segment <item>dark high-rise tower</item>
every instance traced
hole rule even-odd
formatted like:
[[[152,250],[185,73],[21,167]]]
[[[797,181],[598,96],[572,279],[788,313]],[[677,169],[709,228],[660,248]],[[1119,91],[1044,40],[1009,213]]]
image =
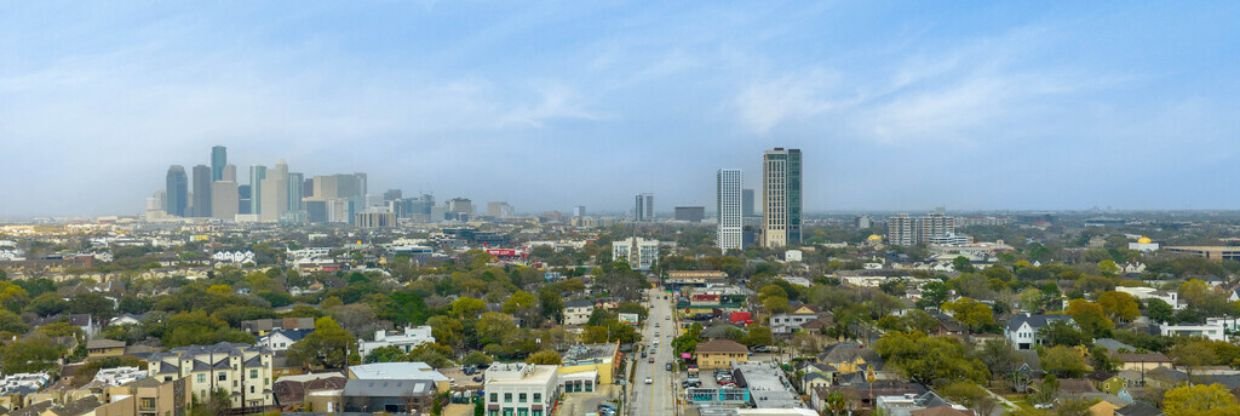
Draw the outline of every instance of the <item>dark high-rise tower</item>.
[[[753,189],[742,189],[742,217],[755,217],[755,195]]]
[[[211,179],[212,169],[205,165],[197,165],[192,169],[193,181],[193,217],[212,217]]]
[[[183,167],[179,165],[172,165],[167,172],[166,178],[165,201],[164,210],[170,215],[182,217],[186,216],[186,208],[188,204],[188,179],[185,171]]]
[[[222,146],[212,146],[211,165],[211,182],[223,180],[224,170],[227,165],[227,152],[226,147]]]
[[[238,200],[239,204],[237,213],[239,214],[247,215],[252,213],[252,196],[251,185],[238,185]]]

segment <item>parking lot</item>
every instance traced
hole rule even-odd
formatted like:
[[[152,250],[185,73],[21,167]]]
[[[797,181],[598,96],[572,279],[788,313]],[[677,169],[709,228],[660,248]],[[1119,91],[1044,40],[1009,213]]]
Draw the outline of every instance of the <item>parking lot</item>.
[[[453,367],[455,368],[439,369],[440,373],[452,380],[452,386],[456,389],[466,389],[477,390],[483,388],[483,383],[473,381],[472,377],[482,374],[481,372],[473,376],[465,375],[460,367]]]
[[[555,415],[581,415],[588,412],[593,412],[597,410],[599,404],[605,401],[617,402],[620,396],[621,387],[614,385],[600,385],[596,391],[592,392],[576,392],[562,395],[562,400],[559,406],[556,410]]]

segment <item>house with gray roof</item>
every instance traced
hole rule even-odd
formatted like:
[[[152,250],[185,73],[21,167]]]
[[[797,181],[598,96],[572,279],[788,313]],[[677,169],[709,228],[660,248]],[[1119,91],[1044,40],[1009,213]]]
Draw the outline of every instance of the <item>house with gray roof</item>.
[[[1017,350],[1031,350],[1036,345],[1044,343],[1039,332],[1053,322],[1065,322],[1074,326],[1075,324],[1071,317],[1064,315],[1034,315],[1026,313],[1012,316],[1007,323],[1004,330],[1004,335]]]

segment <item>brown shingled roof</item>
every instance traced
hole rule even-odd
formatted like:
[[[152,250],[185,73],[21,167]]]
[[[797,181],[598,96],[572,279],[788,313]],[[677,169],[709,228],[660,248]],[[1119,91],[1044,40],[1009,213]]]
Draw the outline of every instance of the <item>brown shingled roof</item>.
[[[698,354],[707,353],[728,353],[743,354],[748,353],[748,349],[745,346],[734,341],[723,339],[719,339],[697,344],[696,351]]]

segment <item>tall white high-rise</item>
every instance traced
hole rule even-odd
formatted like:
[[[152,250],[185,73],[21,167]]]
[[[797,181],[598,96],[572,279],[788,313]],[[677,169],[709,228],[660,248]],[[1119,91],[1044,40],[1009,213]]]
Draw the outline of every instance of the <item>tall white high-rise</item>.
[[[272,169],[267,172],[266,178],[261,181],[261,207],[259,219],[262,222],[278,222],[289,209],[288,191],[288,166],[282,159]]]
[[[742,190],[743,178],[741,169],[720,169],[717,173],[717,211],[718,215],[717,234],[717,245],[724,254],[729,250],[743,250],[743,223]]]

